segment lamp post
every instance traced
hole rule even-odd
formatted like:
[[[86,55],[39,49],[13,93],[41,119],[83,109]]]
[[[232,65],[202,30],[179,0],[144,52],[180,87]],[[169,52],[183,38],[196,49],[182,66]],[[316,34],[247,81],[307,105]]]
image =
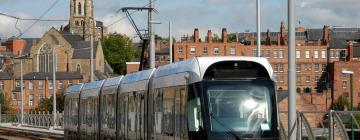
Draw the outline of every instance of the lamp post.
[[[353,111],[353,76],[354,72],[353,71],[343,70],[342,69],[342,74],[349,74],[350,76],[350,110]],[[351,134],[352,140],[354,140],[354,128],[353,130],[354,126],[353,119],[351,119]]]
[[[57,63],[55,55],[55,48],[53,48],[52,51],[53,67],[53,127],[55,130],[56,126],[56,63]]]
[[[256,5],[257,13],[256,11],[257,15],[256,18],[257,16],[256,24],[257,22],[257,56],[260,57],[261,57],[261,49],[260,51],[261,47],[260,49],[261,43],[261,30],[260,32],[261,28],[261,8],[260,4],[261,6],[260,0],[257,0],[256,3],[257,7]]]
[[[24,121],[24,97],[23,86],[24,88],[23,81],[23,65],[22,60],[27,58],[28,56],[28,54],[24,55],[22,55],[18,57],[14,58],[17,59],[21,60],[20,61],[20,85],[21,101],[21,113],[20,122],[20,126],[22,126]]]
[[[168,36],[169,34],[169,45],[168,43],[169,47],[169,51],[170,65],[173,61],[173,51],[172,44],[173,46],[172,33],[172,23],[171,21],[167,21],[169,30]],[[150,24],[162,24],[167,22],[154,21],[150,21]]]

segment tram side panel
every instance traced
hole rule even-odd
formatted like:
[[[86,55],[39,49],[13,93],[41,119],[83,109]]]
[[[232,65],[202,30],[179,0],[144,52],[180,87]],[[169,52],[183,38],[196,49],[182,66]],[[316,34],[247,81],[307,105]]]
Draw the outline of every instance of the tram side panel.
[[[106,89],[103,89],[101,94],[100,103],[101,103],[100,108],[100,139],[115,139],[116,135],[115,136],[116,130],[116,99],[117,87],[119,86],[115,85],[117,86],[106,87]]]
[[[147,87],[148,80],[122,85],[120,88],[120,91],[118,95],[118,113],[117,117],[118,121],[118,139],[125,139],[134,140],[143,139],[147,139],[146,127],[147,117],[146,111],[147,106],[146,102],[147,96]],[[131,90],[125,90],[129,88]]]
[[[66,96],[65,99],[65,104],[64,110],[65,108],[64,115],[64,129],[65,139],[68,140],[74,140],[78,138],[78,119],[79,115],[78,115],[79,97],[79,93],[75,94],[71,94]]]
[[[177,140],[184,139],[188,139],[187,128],[186,107],[188,92],[188,86],[189,88],[188,82],[189,80],[185,78],[188,73],[182,73],[180,74],[170,75],[168,76],[156,78],[153,79],[151,99],[152,107],[152,125],[150,125],[152,132],[151,137],[158,140],[173,139]]]

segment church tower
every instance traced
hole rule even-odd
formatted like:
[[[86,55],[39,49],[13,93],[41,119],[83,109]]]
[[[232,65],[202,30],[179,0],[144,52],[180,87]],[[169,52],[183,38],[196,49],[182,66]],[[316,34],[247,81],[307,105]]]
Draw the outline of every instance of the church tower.
[[[70,0],[70,24],[69,22],[70,27],[70,31],[71,33],[79,35],[85,39],[83,40],[90,41],[90,37],[94,35],[95,33],[95,25],[93,15],[93,0]]]

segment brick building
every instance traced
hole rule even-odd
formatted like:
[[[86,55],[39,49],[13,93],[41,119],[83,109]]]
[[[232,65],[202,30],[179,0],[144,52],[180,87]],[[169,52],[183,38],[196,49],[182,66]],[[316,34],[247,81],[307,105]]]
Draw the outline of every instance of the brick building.
[[[302,27],[297,28],[296,37],[296,60],[297,82],[297,92],[301,97],[302,106],[304,110],[311,109],[316,109],[325,110],[330,107],[335,95],[340,92],[343,96],[343,91],[336,87],[340,85],[338,80],[332,77],[339,77],[330,73],[336,73],[330,66],[337,68],[342,68],[334,65],[352,65],[355,67],[356,64],[350,64],[350,62],[344,62],[348,48],[343,43],[352,40],[359,41],[360,37],[360,33],[359,29],[346,28],[340,29],[336,28],[330,29],[327,25],[321,29],[306,29]],[[199,30],[195,28],[193,36],[185,36],[181,38],[181,42],[174,43],[174,62],[185,60],[197,56],[257,56],[257,51],[255,33],[241,33],[237,34],[236,41],[229,41],[227,30],[222,28],[221,39],[214,39],[211,29],[208,31],[204,42],[201,42]],[[276,75],[276,83],[278,91],[287,91],[288,65],[288,57],[287,34],[283,21],[280,26],[280,32],[271,32],[269,31],[261,33],[261,56],[268,58],[273,68]],[[357,54],[357,50],[353,52]],[[333,92],[337,89],[336,93]]]
[[[41,73],[35,72],[33,73],[29,73],[23,76],[24,92],[24,109],[26,112],[32,109],[37,108],[41,100],[46,98],[50,98],[53,94],[54,87],[53,82],[53,78],[52,73]],[[81,83],[83,78],[81,74],[77,72],[56,72],[56,80],[55,89],[56,93],[60,94],[64,94],[66,89],[70,84],[74,84]],[[21,100],[20,81],[20,77],[17,77],[14,81],[14,88],[11,93],[11,101],[12,109],[16,110],[20,110]]]

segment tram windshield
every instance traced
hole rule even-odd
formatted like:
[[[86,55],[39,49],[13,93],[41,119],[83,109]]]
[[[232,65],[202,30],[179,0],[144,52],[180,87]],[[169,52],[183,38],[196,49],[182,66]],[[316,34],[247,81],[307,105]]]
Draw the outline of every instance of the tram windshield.
[[[245,132],[243,133],[258,131],[265,131],[271,129],[272,104],[271,99],[274,89],[272,84],[265,84],[260,82],[228,81],[217,81],[213,82],[208,82],[205,85],[205,96],[207,96],[207,104],[209,115],[210,122],[209,126],[210,126],[209,130],[212,132]]]

